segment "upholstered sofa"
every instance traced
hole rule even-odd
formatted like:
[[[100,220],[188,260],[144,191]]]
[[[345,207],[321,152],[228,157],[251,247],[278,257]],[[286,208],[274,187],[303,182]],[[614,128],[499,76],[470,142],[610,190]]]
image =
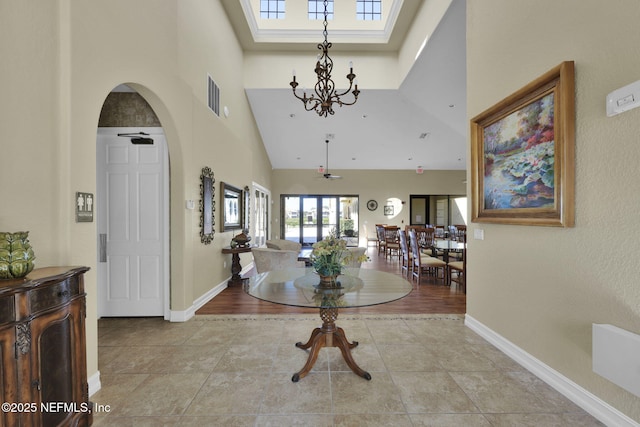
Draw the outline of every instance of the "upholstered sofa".
[[[281,239],[274,239],[265,241],[267,248],[282,250],[295,251],[299,253],[302,247],[300,243],[292,241]]]
[[[297,251],[281,250],[269,248],[252,248],[252,253],[257,273],[262,273],[268,271],[280,270],[295,267],[304,267],[305,265],[303,261],[298,261],[299,252]]]

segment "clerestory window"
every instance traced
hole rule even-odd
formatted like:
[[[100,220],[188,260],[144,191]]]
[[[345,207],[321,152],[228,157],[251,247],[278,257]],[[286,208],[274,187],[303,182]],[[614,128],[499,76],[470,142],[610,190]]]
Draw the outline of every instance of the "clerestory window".
[[[357,0],[356,9],[356,16],[357,20],[381,20],[382,0]]]
[[[285,19],[285,0],[260,0],[260,17],[264,19]]]
[[[324,0],[308,0],[308,20],[324,20]],[[334,12],[334,0],[329,0],[327,3],[327,20],[333,20]]]

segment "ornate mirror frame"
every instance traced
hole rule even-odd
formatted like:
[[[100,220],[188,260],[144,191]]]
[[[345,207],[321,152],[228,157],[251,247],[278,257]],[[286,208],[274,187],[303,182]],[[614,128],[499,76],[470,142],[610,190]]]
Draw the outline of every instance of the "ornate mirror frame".
[[[200,213],[200,230],[201,242],[205,244],[209,244],[213,241],[215,232],[214,226],[215,224],[215,204],[214,197],[215,189],[214,185],[215,181],[213,171],[208,167],[204,167],[200,176]]]
[[[244,201],[243,208],[244,220],[243,229],[247,235],[250,233],[250,220],[251,192],[249,187],[245,186],[243,190],[244,192]]]

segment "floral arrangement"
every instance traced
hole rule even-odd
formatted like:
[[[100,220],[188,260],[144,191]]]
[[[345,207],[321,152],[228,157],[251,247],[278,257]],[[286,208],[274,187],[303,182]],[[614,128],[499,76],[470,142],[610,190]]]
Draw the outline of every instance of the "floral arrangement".
[[[341,273],[344,266],[352,261],[352,256],[347,248],[347,244],[345,240],[339,238],[334,228],[325,239],[314,244],[310,258],[314,269],[320,276],[335,276]],[[362,262],[367,261],[368,257],[364,254],[356,260]]]

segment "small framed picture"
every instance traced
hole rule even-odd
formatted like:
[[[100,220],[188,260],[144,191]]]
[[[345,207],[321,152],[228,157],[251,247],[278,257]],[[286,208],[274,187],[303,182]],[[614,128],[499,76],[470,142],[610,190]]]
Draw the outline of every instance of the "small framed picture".
[[[384,206],[384,215],[386,216],[390,216],[394,215],[394,207],[390,205],[388,206]]]

